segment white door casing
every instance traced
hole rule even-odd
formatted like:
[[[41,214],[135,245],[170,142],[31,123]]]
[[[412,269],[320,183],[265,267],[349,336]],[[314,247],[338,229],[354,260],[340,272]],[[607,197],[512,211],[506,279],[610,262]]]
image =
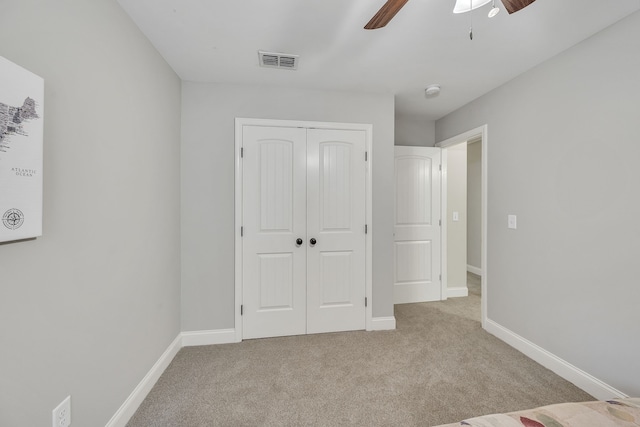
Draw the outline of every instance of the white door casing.
[[[442,300],[447,298],[442,294],[441,277],[441,196],[440,179],[441,149],[432,147],[415,147],[395,146],[395,190],[396,194],[395,209],[394,244],[394,304]]]
[[[242,316],[236,315],[236,339],[362,329],[371,325],[371,307],[365,308],[365,297],[371,296],[371,233],[365,234],[365,223],[370,220],[370,188],[371,170],[364,154],[370,149],[370,125],[344,125],[347,129],[337,130],[288,127],[302,123],[253,119],[236,119],[236,152],[238,156],[236,164],[236,209],[240,208],[241,215],[235,214],[241,235],[236,240],[236,278],[241,280],[240,286],[236,283],[236,301],[241,303]],[[300,247],[295,243],[298,238],[303,239]],[[315,238],[317,243],[312,246],[310,238]]]
[[[308,292],[307,333],[314,333],[364,329],[365,325],[365,163],[365,131],[309,129],[307,136],[307,189],[307,240],[316,239],[316,245],[307,244],[307,286]]]

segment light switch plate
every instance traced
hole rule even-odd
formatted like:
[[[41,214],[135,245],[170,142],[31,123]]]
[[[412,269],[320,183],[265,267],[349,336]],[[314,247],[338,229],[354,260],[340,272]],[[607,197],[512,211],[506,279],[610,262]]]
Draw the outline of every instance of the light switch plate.
[[[508,215],[508,228],[511,229],[517,229],[517,219],[516,215]]]
[[[452,220],[455,221],[459,221],[459,212],[455,211],[453,212],[453,216]]]

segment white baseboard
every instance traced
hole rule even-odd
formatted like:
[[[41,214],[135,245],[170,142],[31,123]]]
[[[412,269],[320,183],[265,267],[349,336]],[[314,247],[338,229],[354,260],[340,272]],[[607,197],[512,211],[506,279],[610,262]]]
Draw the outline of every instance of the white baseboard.
[[[467,265],[467,271],[477,275],[482,276],[482,272],[481,268],[476,267],[469,265]]]
[[[599,400],[606,400],[614,398],[627,398],[629,396],[609,385],[576,367],[564,360],[491,320],[487,318],[485,328],[487,331],[513,347],[540,364],[593,396]]]
[[[465,286],[462,286],[458,287],[448,287],[447,290],[447,297],[449,298],[462,297],[467,297],[468,295],[468,288]]]
[[[222,329],[218,330],[192,331],[182,332],[182,346],[185,347],[232,343],[236,342],[236,333],[235,329]]]
[[[144,377],[109,421],[105,427],[124,427],[136,411],[175,356],[182,347],[182,337],[180,333],[160,357],[158,360]]]
[[[393,330],[397,329],[396,328],[396,320],[394,316],[387,317],[374,317],[372,320],[372,326],[371,331]]]

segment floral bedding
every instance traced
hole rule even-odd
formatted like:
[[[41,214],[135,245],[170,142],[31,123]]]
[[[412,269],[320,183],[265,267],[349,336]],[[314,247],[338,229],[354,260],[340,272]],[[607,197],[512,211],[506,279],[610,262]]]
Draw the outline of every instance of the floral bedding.
[[[483,416],[465,420],[457,423],[440,426],[445,427],[469,426],[474,427],[589,427],[640,426],[640,398],[627,398],[604,401],[573,403],[566,403],[540,407],[535,409],[502,414],[496,414]]]

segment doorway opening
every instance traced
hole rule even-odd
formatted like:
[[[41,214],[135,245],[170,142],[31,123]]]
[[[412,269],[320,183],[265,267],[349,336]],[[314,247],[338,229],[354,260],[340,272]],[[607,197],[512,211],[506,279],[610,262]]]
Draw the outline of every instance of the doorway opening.
[[[442,149],[443,172],[442,177],[442,213],[443,217],[442,238],[442,269],[443,285],[447,290],[449,296],[464,296],[468,295],[467,280],[467,272],[480,277],[481,299],[481,324],[485,327],[487,316],[487,219],[487,155],[488,149],[487,124],[435,144]],[[475,178],[471,178],[473,197],[468,199],[468,188],[467,173],[475,173]],[[464,196],[448,190],[460,183],[464,183]],[[464,233],[459,226],[464,214]],[[455,173],[464,170],[464,179]],[[473,164],[469,165],[469,154],[471,153]],[[464,240],[461,245],[461,235]],[[469,220],[475,221],[470,225]]]

